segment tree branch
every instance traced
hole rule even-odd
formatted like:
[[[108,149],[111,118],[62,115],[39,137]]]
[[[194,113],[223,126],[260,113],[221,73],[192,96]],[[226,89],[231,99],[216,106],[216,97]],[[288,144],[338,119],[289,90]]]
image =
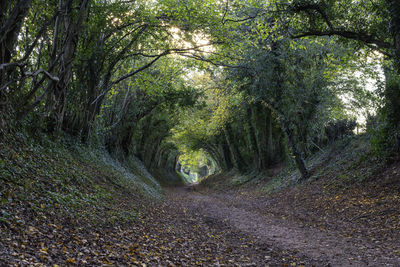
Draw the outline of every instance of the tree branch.
[[[139,68],[124,75],[111,82],[109,86],[91,103],[92,105],[94,104],[105,95],[106,95],[109,90],[111,90],[112,86],[144,70],[152,66],[157,60],[166,55],[170,53],[170,51],[168,50],[166,50],[153,59],[153,60]]]
[[[151,61],[150,62],[134,71],[128,73],[120,77],[112,82],[111,83],[109,87],[113,86],[113,85],[117,84],[122,81],[152,66],[157,60],[166,55],[170,53],[170,50],[167,50],[160,54]],[[109,90],[108,88],[107,92]]]
[[[219,66],[231,68],[247,68],[242,66],[236,65],[232,65],[220,62],[217,62],[206,58],[199,55],[192,54],[186,53],[176,53],[179,54],[185,57],[190,58],[201,61],[210,63],[211,64],[215,66]]]
[[[395,48],[393,44],[385,41],[376,39],[375,37],[369,34],[362,32],[356,32],[349,30],[339,29],[332,24],[329,17],[320,4],[309,2],[311,3],[296,4],[289,9],[293,12],[296,13],[312,10],[317,12],[322,18],[328,26],[329,30],[324,31],[318,30],[309,30],[308,32],[304,32],[291,37],[295,39],[311,36],[339,36],[345,38],[359,41],[364,43],[371,48],[377,49],[390,49]],[[370,45],[375,45],[375,48]]]
[[[385,49],[389,49],[393,48],[393,44],[383,41],[375,39],[373,36],[363,33],[354,32],[345,30],[330,30],[328,31],[312,31],[306,32],[293,36],[292,37],[292,38],[297,39],[310,36],[338,36],[346,38],[363,42],[367,44],[372,44],[377,46],[377,48]]]
[[[320,14],[323,19],[326,23],[330,29],[330,30],[334,30],[334,28],[328,17],[328,16],[325,12],[321,7],[320,5],[313,3],[306,3],[304,4],[299,4],[295,5],[292,9],[292,11],[297,12],[312,10],[313,10]]]
[[[44,73],[50,80],[57,82],[60,80],[58,77],[51,74],[47,71],[43,69],[40,69],[32,73],[25,73],[27,77],[36,76],[40,74],[40,73]]]
[[[24,66],[24,64],[16,62],[12,62],[10,63],[6,63],[0,64],[0,71],[9,67],[16,67],[23,68]]]
[[[224,25],[226,21],[225,20],[227,14],[229,9],[229,0],[226,0],[226,4],[223,16],[221,22],[222,20],[222,25]]]
[[[26,13],[32,0],[22,0],[17,2],[17,3],[13,9],[10,13],[10,15],[8,18],[1,27],[0,30],[0,42],[2,43],[6,39],[8,34],[15,29],[20,21],[24,19]],[[0,11],[3,12],[7,12],[4,10]]]

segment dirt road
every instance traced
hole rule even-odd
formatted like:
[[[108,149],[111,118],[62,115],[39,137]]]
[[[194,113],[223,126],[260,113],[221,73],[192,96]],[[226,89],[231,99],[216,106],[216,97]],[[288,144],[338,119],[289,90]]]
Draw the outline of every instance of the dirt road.
[[[261,203],[236,196],[231,193],[198,191],[191,187],[167,189],[168,201],[181,205],[183,210],[195,217],[200,218],[212,228],[221,229],[225,232],[229,232],[233,235],[243,235],[256,241],[254,251],[262,252],[258,247],[268,247],[276,251],[285,251],[304,261],[306,265],[325,266],[400,266],[400,256],[394,256],[390,252],[390,248],[383,252],[381,247],[362,239],[354,239],[341,237],[337,233],[324,231],[291,222],[268,213],[262,214],[262,210],[268,210],[268,202]],[[275,259],[271,266],[280,264]],[[290,263],[282,262],[283,266],[290,266]],[[261,263],[256,260],[252,262],[256,265]],[[266,260],[271,259],[267,255]]]

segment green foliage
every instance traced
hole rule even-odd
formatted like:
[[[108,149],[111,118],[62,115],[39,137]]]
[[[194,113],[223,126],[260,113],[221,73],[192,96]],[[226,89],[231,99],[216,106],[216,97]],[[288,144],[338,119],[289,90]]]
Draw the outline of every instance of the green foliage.
[[[397,126],[397,128],[400,124],[400,75],[392,72],[388,73],[386,81],[385,99],[386,99],[385,111],[387,114],[388,120],[393,126]]]
[[[248,79],[248,83],[241,88],[256,98],[265,101],[282,127],[287,131],[292,133],[297,140],[296,145],[300,147],[305,154],[309,143],[309,138],[313,138],[323,126],[330,116],[329,111],[329,106],[337,103],[330,81],[326,76],[328,63],[322,56],[327,52],[327,47],[307,41],[297,42],[297,44],[281,42],[278,44],[264,44],[267,45],[274,45],[278,47],[271,51],[258,49],[249,49],[246,62],[247,72],[242,71],[234,74],[238,80]],[[256,60],[249,60],[254,57]]]
[[[397,54],[393,45],[397,30],[396,2],[389,1],[390,11],[385,1],[340,1],[276,0],[264,2],[256,1],[178,1],[174,0],[150,1],[87,1],[66,1],[32,1],[31,6],[21,13],[21,27],[10,28],[18,38],[8,38],[9,43],[0,42],[1,64],[6,64],[0,70],[0,86],[7,85],[0,91],[1,114],[16,114],[24,126],[29,124],[31,133],[46,131],[60,137],[62,131],[93,144],[103,146],[121,160],[136,154],[151,171],[164,167],[174,170],[178,158],[186,165],[194,170],[206,161],[208,165],[227,170],[234,168],[243,171],[255,169],[261,171],[288,158],[294,158],[300,166],[303,159],[325,143],[329,127],[357,117],[357,113],[372,114],[379,104],[386,106],[379,110],[382,123],[377,128],[375,137],[392,132],[395,137],[379,137],[371,142],[396,146],[400,110],[398,78],[389,76],[385,91],[381,97],[374,94],[366,80],[380,80],[379,66],[385,59],[377,51],[393,59]],[[12,49],[9,58],[5,57],[8,48]],[[7,117],[0,114],[0,124]],[[393,23],[388,27],[390,18]]]
[[[378,115],[375,117],[371,117],[368,126],[368,130],[371,136],[371,143],[376,155],[379,155],[391,160],[399,158],[399,149],[400,115],[400,80],[399,75],[393,72],[388,72],[386,76],[387,78],[385,92],[385,104],[379,111]]]

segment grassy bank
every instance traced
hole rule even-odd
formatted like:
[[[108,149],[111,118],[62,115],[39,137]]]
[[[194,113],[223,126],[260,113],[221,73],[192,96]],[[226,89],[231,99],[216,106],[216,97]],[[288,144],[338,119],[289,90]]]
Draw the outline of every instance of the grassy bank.
[[[324,191],[337,192],[344,191],[353,187],[361,186],[366,183],[375,182],[382,184],[393,184],[400,188],[400,183],[397,171],[399,164],[391,164],[375,157],[370,147],[368,138],[365,134],[360,136],[350,136],[336,142],[322,149],[307,159],[307,165],[312,176],[306,181],[301,181],[300,174],[293,163],[289,162],[284,164],[277,165],[266,171],[261,173],[257,172],[241,174],[235,171],[227,173],[221,173],[207,177],[201,181],[201,186],[217,189],[229,189],[252,188],[262,194],[267,195],[287,189],[300,187],[316,183],[321,184]]]
[[[139,160],[133,157],[128,158],[121,163],[110,156],[106,151],[79,144],[67,137],[63,138],[61,142],[54,142],[44,135],[34,138],[18,131],[17,133],[5,135],[1,138],[0,153],[0,221],[3,227],[11,228],[27,225],[34,221],[45,222],[49,217],[53,220],[83,221],[92,224],[110,224],[117,220],[127,222],[136,218],[140,210],[132,205],[134,199],[156,199],[161,197],[161,188],[157,181],[149,174]]]

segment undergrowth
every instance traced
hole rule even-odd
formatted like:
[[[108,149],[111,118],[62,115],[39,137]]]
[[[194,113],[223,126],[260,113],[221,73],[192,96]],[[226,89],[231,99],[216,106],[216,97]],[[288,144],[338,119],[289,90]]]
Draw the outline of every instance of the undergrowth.
[[[377,173],[385,167],[385,162],[375,157],[369,143],[369,137],[366,134],[357,136],[348,136],[325,147],[320,151],[314,154],[307,159],[307,165],[312,176],[306,181],[301,181],[301,176],[294,163],[288,162],[278,171],[272,169],[262,173],[257,172],[241,174],[236,171],[232,171],[227,173],[220,173],[206,178],[201,182],[202,186],[217,189],[239,188],[248,186],[257,188],[257,190],[263,194],[269,194],[283,190],[292,187],[297,187],[319,181],[323,184],[323,188],[330,192],[336,192],[345,190],[360,183],[368,181],[374,178]]]
[[[322,150],[307,159],[307,165],[311,173],[311,177],[306,181],[300,181],[300,174],[293,165],[287,167],[277,175],[267,180],[266,184],[261,189],[261,191],[268,194],[274,192],[276,192],[289,187],[300,186],[305,183],[311,183],[320,180],[324,184],[323,187],[327,191],[333,192],[342,191],[370,179],[380,169],[384,167],[384,162],[376,158],[370,148],[368,136],[364,135],[358,136],[348,136],[329,145]]]
[[[138,218],[140,211],[139,200],[145,198],[152,199],[161,197],[161,187],[145,169],[136,158],[128,158],[122,163],[114,159],[104,151],[77,143],[69,137],[60,137],[55,143],[46,135],[32,136],[22,131],[18,131],[11,133],[5,133],[0,138],[0,223],[4,226],[22,226],[30,221],[44,221],[48,218],[65,221],[78,222],[87,222],[91,224],[110,225],[116,221],[127,223]]]

